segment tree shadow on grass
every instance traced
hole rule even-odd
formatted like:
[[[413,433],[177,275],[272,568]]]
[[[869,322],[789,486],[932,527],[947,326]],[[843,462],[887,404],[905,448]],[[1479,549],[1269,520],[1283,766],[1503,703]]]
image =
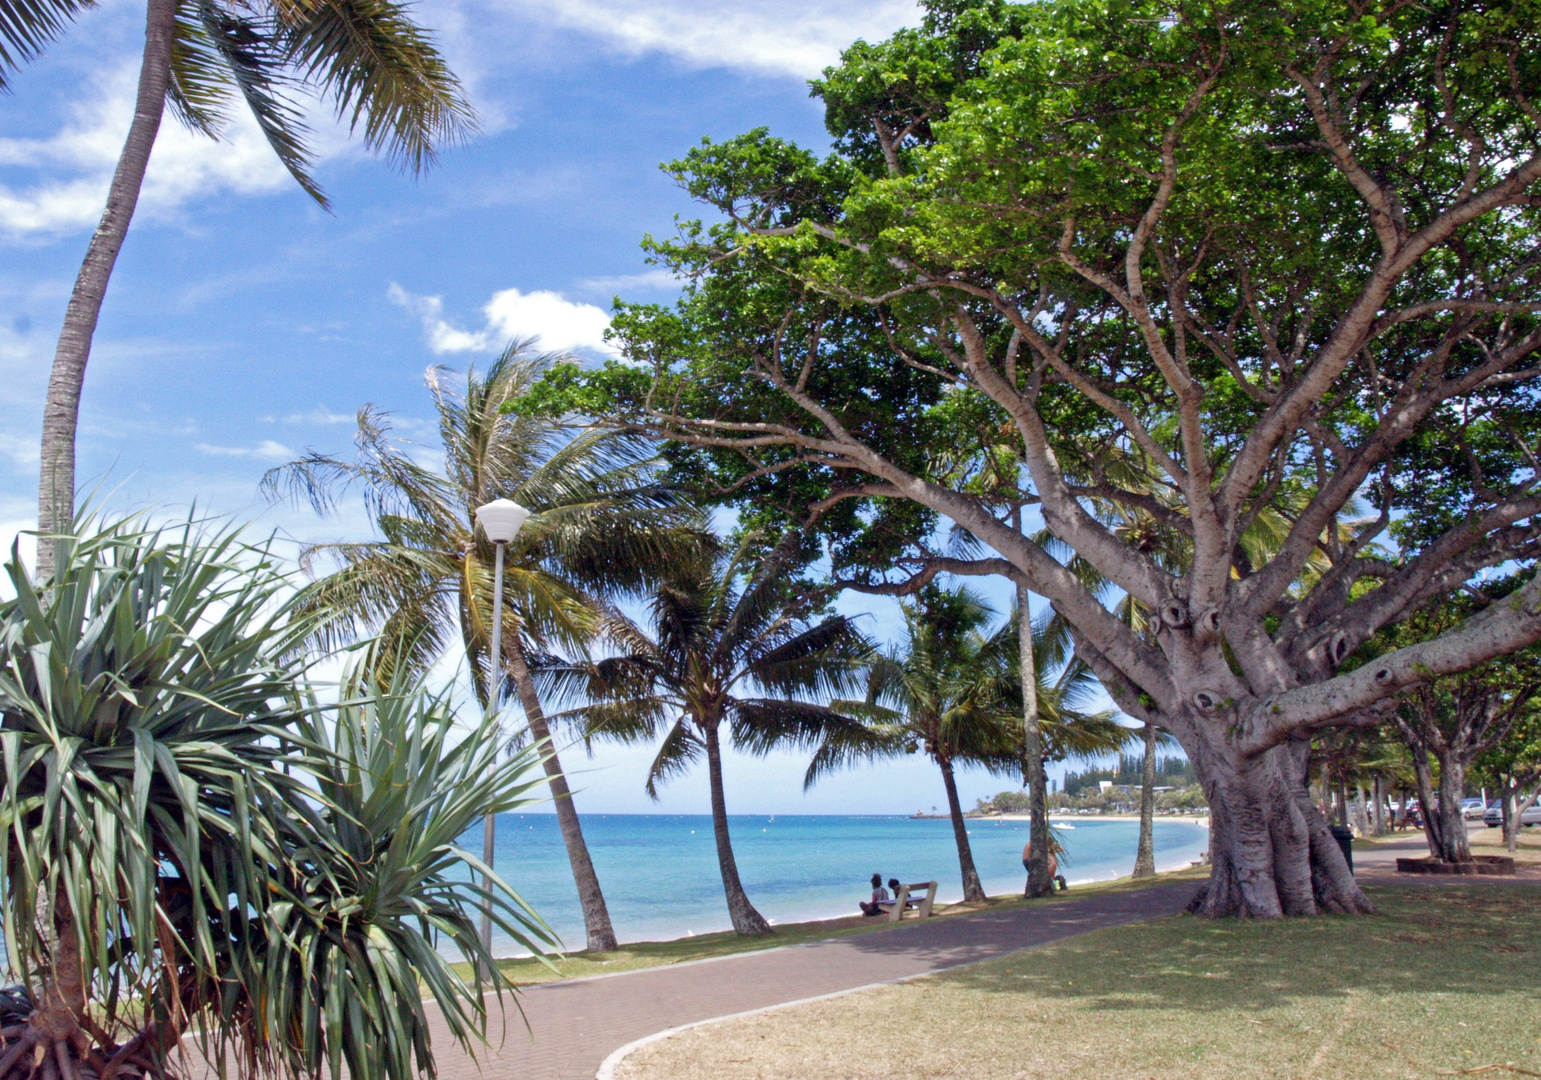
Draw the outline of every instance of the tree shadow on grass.
[[[1071,999],[1107,1010],[1183,1009],[1202,1012],[1273,1008],[1306,998],[1336,998],[1361,990],[1384,996],[1413,993],[1484,994],[1534,985],[1541,946],[1541,889],[1529,884],[1485,883],[1479,886],[1391,886],[1371,890],[1381,914],[1370,916],[1329,916],[1273,922],[1172,917],[1115,927],[937,976],[937,980],[974,991]]]

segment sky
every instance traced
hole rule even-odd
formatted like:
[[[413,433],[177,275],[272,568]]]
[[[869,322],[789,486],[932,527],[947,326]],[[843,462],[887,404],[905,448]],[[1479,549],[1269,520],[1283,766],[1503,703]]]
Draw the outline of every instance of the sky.
[[[638,242],[700,212],[658,167],[707,136],[720,140],[761,125],[813,149],[827,145],[821,111],[806,84],[856,38],[879,39],[920,17],[908,0],[434,0],[419,7],[479,114],[479,131],[420,178],[404,176],[374,158],[324,114],[317,116],[318,177],[333,202],[328,214],[297,189],[244,114],[234,114],[220,142],[188,133],[168,114],[150,164],[144,193],[106,298],[85,382],[78,447],[80,484],[102,508],[174,514],[195,506],[301,542],[366,538],[370,525],[356,503],[330,518],[264,501],[257,487],[264,471],[310,449],[346,455],[356,411],[368,402],[390,413],[398,432],[432,452],[424,370],[483,362],[515,334],[598,359],[612,299],[667,302],[676,285],[644,261]],[[106,0],[13,81],[0,115],[0,539],[34,526],[41,409],[58,326],[131,115],[144,5]],[[945,805],[940,778],[924,760],[855,770],[802,792],[803,759],[787,753],[763,761],[731,756],[726,766],[730,813],[906,813]],[[565,753],[582,812],[708,812],[705,775],[675,780],[655,804],[641,788],[651,748],[601,748],[591,760],[575,747]],[[893,603],[846,596],[840,603],[880,639],[898,632]],[[1015,784],[975,772],[960,780],[965,804]]]

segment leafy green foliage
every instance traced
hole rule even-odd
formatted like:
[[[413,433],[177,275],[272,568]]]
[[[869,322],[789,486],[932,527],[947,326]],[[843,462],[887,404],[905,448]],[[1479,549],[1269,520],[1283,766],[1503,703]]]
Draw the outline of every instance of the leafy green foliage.
[[[248,986],[261,957],[247,922],[268,903],[266,867],[283,862],[285,806],[300,799],[272,736],[297,719],[298,646],[310,627],[284,598],[285,581],[267,551],[242,544],[232,532],[203,536],[195,523],[159,532],[131,520],[95,527],[90,521],[62,544],[58,572],[45,586],[33,581],[14,551],[5,568],[16,597],[0,606],[3,658],[0,674],[0,754],[5,782],[0,797],[0,849],[7,948],[34,1001],[41,1001],[64,932],[78,937],[80,968],[89,994],[103,1005],[107,1030],[142,1019],[122,1012],[131,998],[145,1001],[152,1021],[185,1030],[188,1012],[211,1022],[203,1031],[219,1045],[249,1019],[249,1001],[223,995],[222,981]]]
[[[479,816],[534,802],[542,746],[505,758],[491,719],[457,739],[448,700],[402,678],[384,687],[371,683],[372,653],[355,665],[338,706],[323,706],[307,684],[305,644],[316,624],[269,550],[193,522],[157,531],[133,519],[107,524],[85,521],[62,539],[56,574],[39,585],[14,552],[5,568],[16,596],[0,605],[0,882],[8,956],[36,1007],[26,1026],[5,1032],[8,1067],[50,1060],[63,1080],[108,1065],[118,1077],[169,1074],[181,1036],[193,1033],[222,1076],[229,1068],[396,1080],[434,1074],[424,991],[437,1003],[452,1036],[465,1047],[487,1036],[488,992],[510,989],[501,972],[464,982],[441,947],[494,971],[473,923],[485,898],[506,933],[538,954],[555,943],[549,929],[495,874],[473,885],[469,870],[487,870],[456,843]]]
[[[649,794],[657,798],[657,785],[699,761],[722,723],[727,722],[735,747],[759,755],[779,746],[813,747],[831,731],[853,729],[843,697],[855,691],[873,646],[846,616],[816,614],[822,595],[783,575],[778,560],[754,566],[755,541],[751,540],[728,552],[704,546],[693,559],[679,563],[650,600],[651,634],[619,614],[612,614],[607,630],[618,650],[617,655],[581,664],[548,666],[546,678],[563,692],[588,699],[567,714],[582,721],[587,738],[633,742],[662,740],[646,781]]]
[[[59,36],[80,13],[95,7],[93,0],[4,0],[0,5],[0,89],[10,89],[10,73],[38,56],[46,45]]]
[[[433,1000],[452,1037],[469,1052],[486,1036],[490,995],[512,989],[479,935],[476,920],[483,903],[490,900],[495,925],[517,945],[539,955],[556,946],[556,937],[512,888],[458,842],[486,814],[505,813],[543,799],[539,745],[505,755],[496,717],[486,715],[467,733],[458,732],[447,692],[432,695],[400,674],[391,686],[375,682],[373,657],[364,658],[343,683],[343,702],[334,710],[310,709],[294,727],[303,771],[316,783],[325,810],[321,825],[290,866],[283,898],[268,907],[265,930],[269,946],[261,968],[263,1019],[269,1030],[287,1032],[274,1057],[293,1075],[398,1080],[435,1073],[426,998]],[[471,983],[464,981],[451,964],[452,954],[470,962]]]
[[[970,590],[928,586],[904,606],[906,644],[872,665],[863,706],[857,712],[867,722],[861,729],[833,731],[820,747],[805,776],[809,786],[826,773],[862,760],[884,760],[922,751],[937,761],[979,764],[998,774],[1022,774],[1025,729],[1016,613],[991,632],[987,627],[996,614]],[[1065,639],[1046,624],[1037,627],[1033,641],[1039,724],[1045,761],[1101,755],[1127,745],[1133,732],[1115,723],[1111,712],[1090,710],[1100,688],[1084,664],[1065,654]]]

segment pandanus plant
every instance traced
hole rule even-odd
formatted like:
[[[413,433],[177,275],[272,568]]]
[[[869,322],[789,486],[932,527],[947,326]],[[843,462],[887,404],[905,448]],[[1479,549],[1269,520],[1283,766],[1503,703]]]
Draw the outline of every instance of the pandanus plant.
[[[506,813],[543,799],[542,745],[503,754],[496,718],[483,717],[469,734],[458,733],[448,692],[429,693],[397,664],[394,685],[379,685],[375,673],[390,668],[372,648],[350,669],[337,710],[311,709],[299,715],[295,728],[302,768],[320,792],[321,811],[304,848],[286,867],[285,898],[268,906],[261,983],[264,1027],[294,1033],[274,1047],[275,1064],[296,1076],[320,1076],[324,1066],[333,1080],[404,1080],[434,1073],[425,997],[431,997],[452,1037],[468,1051],[485,1035],[489,1016],[486,992],[510,989],[478,931],[478,915],[486,904],[498,929],[516,946],[539,955],[557,944],[553,933],[512,888],[459,843],[485,812]],[[450,964],[451,953],[469,962],[470,984]]]
[[[536,763],[530,755],[500,764],[487,726],[450,747],[446,706],[415,688],[360,692],[357,682],[335,717],[323,719],[307,689],[301,643],[315,628],[294,613],[294,592],[268,550],[192,523],[162,532],[132,520],[108,525],[86,522],[62,538],[55,575],[39,585],[14,552],[5,567],[15,597],[0,604],[0,892],[10,966],[27,990],[21,1016],[0,1030],[0,1078],[107,1080],[173,1074],[182,1037],[194,1033],[213,1067],[317,1075],[328,1064],[333,1076],[403,1080],[433,1070],[417,987],[432,993],[462,1043],[485,1031],[484,991],[508,987],[497,973],[459,980],[431,944],[443,940],[470,960],[482,959],[470,931],[480,897],[452,840],[489,805],[510,808],[522,800]],[[502,882],[492,878],[506,930],[534,947],[551,937]]]

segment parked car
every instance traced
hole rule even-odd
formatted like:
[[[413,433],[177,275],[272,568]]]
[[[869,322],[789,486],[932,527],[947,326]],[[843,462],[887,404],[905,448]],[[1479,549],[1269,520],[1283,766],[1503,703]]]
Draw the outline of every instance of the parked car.
[[[1463,800],[1461,806],[1463,817],[1467,819],[1475,819],[1484,818],[1487,807],[1483,799],[1479,798],[1468,798]]]
[[[1484,824],[1490,828],[1497,828],[1502,826],[1502,807],[1500,803],[1494,802],[1486,811],[1483,816]],[[1521,824],[1526,827],[1541,825],[1541,801],[1524,810],[1521,816]]]

